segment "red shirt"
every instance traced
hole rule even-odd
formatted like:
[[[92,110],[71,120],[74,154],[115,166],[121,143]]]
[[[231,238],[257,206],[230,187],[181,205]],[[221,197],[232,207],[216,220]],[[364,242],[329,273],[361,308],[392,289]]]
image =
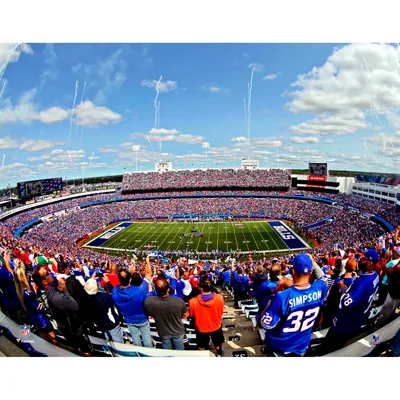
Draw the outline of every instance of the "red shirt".
[[[105,274],[103,275],[107,276],[112,286],[115,287],[121,284],[118,278],[118,274]],[[105,287],[106,285],[106,284],[103,277],[100,282],[101,287]]]
[[[199,278],[198,277],[194,275],[190,275],[189,277],[189,281],[192,287],[193,288],[197,287],[199,282]]]
[[[329,266],[335,266],[335,262],[337,259],[337,257],[333,257],[329,258],[328,262]]]

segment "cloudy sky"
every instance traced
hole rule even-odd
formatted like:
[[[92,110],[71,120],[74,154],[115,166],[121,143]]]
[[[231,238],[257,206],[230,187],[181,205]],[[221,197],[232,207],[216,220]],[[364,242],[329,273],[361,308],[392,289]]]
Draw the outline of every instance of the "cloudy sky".
[[[204,167],[207,150],[209,167],[238,167],[242,158],[259,159],[262,167],[306,168],[308,162],[329,162],[331,168],[363,171],[400,172],[400,113],[400,48],[395,44],[99,44],[15,44],[0,44],[0,188],[24,180],[58,176],[76,178],[123,173],[124,169],[134,170],[137,153],[139,170],[153,170],[155,161],[171,160],[176,168]]]

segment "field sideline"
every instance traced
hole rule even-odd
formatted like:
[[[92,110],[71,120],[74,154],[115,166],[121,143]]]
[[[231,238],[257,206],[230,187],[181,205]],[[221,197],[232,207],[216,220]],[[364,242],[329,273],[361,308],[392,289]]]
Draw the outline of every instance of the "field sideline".
[[[192,222],[168,222],[164,221],[150,222],[122,222],[110,228],[106,228],[104,232],[82,246],[93,250],[128,251],[133,249],[142,250],[178,251],[205,252],[219,251],[224,252],[238,251],[243,252],[264,253],[297,250],[303,250],[310,247],[282,221],[243,221],[230,220],[219,222],[204,222],[200,221]]]

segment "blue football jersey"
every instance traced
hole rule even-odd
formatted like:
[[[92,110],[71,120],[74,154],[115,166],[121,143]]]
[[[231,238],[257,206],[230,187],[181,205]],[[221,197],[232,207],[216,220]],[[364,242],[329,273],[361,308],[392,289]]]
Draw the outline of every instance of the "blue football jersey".
[[[345,294],[341,297],[338,309],[337,309],[332,322],[332,331],[338,335],[349,336],[356,335],[367,321],[368,317],[368,312],[371,306],[373,300],[379,288],[379,277],[376,272],[372,273],[367,273],[354,280]]]
[[[317,318],[327,292],[327,284],[323,278],[312,283],[308,289],[300,289],[294,286],[276,294],[267,308],[262,314],[261,323],[266,330],[265,341],[266,346],[272,350],[283,353],[289,353],[304,354],[310,342],[312,329]]]

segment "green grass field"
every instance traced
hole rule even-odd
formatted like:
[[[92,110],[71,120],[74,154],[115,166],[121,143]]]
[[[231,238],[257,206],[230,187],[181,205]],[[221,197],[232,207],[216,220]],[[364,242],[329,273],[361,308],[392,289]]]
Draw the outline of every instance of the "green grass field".
[[[135,222],[100,245],[91,245],[96,239],[89,240],[84,246],[95,250],[123,251],[132,249],[149,250],[149,246],[155,246],[155,250],[168,251],[190,251],[203,252],[217,250],[225,252],[231,251],[269,253],[279,251],[286,251],[291,250],[266,221],[247,221],[201,222],[195,223],[172,222]],[[204,236],[194,236],[190,233],[195,230]],[[104,235],[105,231],[96,237]]]

